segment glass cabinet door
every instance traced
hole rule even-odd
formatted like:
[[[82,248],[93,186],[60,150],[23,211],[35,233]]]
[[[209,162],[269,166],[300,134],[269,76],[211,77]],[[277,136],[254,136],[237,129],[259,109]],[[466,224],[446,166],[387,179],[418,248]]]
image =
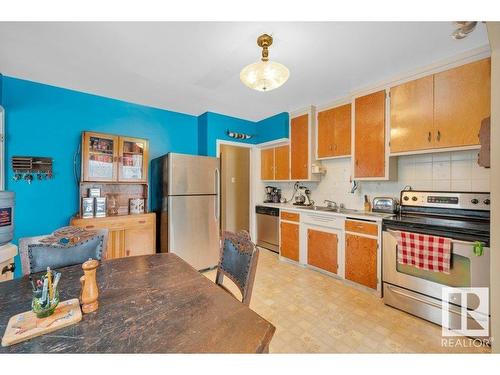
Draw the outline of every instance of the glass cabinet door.
[[[138,182],[147,182],[148,142],[143,139],[123,137],[120,137],[119,164],[118,162],[119,177],[119,181]]]
[[[117,177],[117,170],[116,163],[118,151],[118,137],[111,135],[89,132],[85,132],[83,136],[82,151],[83,158],[82,163],[83,177],[83,181],[116,181]]]

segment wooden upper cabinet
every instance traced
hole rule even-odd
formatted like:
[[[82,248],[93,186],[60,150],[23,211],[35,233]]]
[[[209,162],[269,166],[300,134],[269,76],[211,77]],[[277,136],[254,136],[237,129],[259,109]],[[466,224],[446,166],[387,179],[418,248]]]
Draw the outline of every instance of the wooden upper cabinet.
[[[305,114],[291,119],[290,126],[290,142],[291,174],[291,180],[305,180],[309,178],[309,114]]]
[[[377,250],[378,244],[377,239],[354,235],[352,234],[346,234],[345,253],[345,278],[347,279],[374,289],[377,289]]]
[[[368,95],[356,98],[355,103],[354,168],[354,178],[372,178],[385,177],[385,99],[386,95],[385,91],[380,91]]]
[[[342,156],[349,156],[351,152],[351,104],[348,104],[322,111],[318,113],[318,124],[317,129],[318,133],[317,138],[317,154],[318,158],[324,158]]]
[[[391,153],[404,152],[427,149],[432,148],[434,127],[434,105],[433,82],[433,75],[408,82],[395,87],[391,88],[390,93],[390,147]]]
[[[318,111],[317,138],[317,154],[318,158],[324,158],[333,156],[333,137],[334,109],[329,109],[319,112]]]
[[[144,139],[125,137],[119,137],[119,152],[118,175],[118,180],[122,182],[147,182],[148,174],[148,161],[149,155],[148,142]]]
[[[338,236],[334,233],[309,229],[308,228],[307,250],[308,264],[325,270],[333,273],[337,273],[338,267],[337,253],[338,247]]]
[[[274,180],[274,148],[269,148],[267,149],[262,149],[261,152],[261,179],[264,180]]]
[[[285,146],[281,146],[274,148],[275,152],[274,156],[275,160],[275,180],[289,180],[290,176],[289,157],[290,150],[288,145],[283,145]]]
[[[334,115],[335,113],[333,131],[334,135],[333,156],[351,156],[351,104],[347,104],[342,106],[341,106],[334,109]]]
[[[479,144],[478,134],[482,120],[490,116],[491,68],[491,59],[487,58],[452,69],[434,75],[434,126],[435,130],[434,139],[436,148],[447,147],[455,147]]]
[[[82,180],[87,181],[112,182],[117,180],[118,174],[117,164],[119,149],[119,137],[114,135],[91,132],[82,132]]]
[[[148,170],[149,150],[148,141],[144,139],[125,137],[93,132],[83,132],[82,137],[82,181],[89,182],[134,182],[143,183],[148,181]]]

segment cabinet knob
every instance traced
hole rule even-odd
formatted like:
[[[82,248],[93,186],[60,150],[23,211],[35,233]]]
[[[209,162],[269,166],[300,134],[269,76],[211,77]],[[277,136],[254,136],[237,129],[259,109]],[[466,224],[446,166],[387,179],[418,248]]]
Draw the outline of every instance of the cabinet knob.
[[[126,256],[130,256],[130,250],[126,250]]]
[[[428,142],[431,142],[432,136],[431,138],[431,133],[429,130],[428,135]]]
[[[441,136],[441,134],[439,130],[438,130],[436,138],[439,143]]]
[[[95,227],[94,225],[86,225],[85,228],[87,229],[91,229]]]
[[[143,224],[147,222],[144,220],[139,220],[138,222],[139,224]]]

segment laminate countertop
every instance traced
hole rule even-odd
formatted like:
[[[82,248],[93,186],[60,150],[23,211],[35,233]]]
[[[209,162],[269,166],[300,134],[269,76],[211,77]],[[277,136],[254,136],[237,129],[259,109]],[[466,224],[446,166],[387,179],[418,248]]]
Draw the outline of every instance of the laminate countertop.
[[[323,210],[316,207],[294,205],[289,203],[260,203],[256,205],[258,206],[273,207],[288,211],[294,211],[304,213],[312,213],[330,215],[356,219],[367,220],[381,222],[383,218],[391,217],[395,214],[385,213],[371,212],[367,212],[362,210],[344,209],[338,211]]]
[[[84,315],[82,321],[72,326],[8,347],[0,347],[0,353],[254,353],[267,352],[275,329],[273,325],[202,275],[175,254],[168,253],[115,259],[102,262],[97,271],[97,278],[99,289],[99,309],[95,312]],[[0,331],[3,335],[10,316],[29,310],[31,305],[31,287],[27,276],[20,279],[0,283]],[[83,273],[80,265],[60,269],[62,276],[60,284],[61,301],[78,297],[80,292],[79,278]]]

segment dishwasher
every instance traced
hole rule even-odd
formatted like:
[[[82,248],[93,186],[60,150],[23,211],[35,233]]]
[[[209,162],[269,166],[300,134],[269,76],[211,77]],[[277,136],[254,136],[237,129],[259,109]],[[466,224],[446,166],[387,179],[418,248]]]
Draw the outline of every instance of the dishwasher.
[[[279,252],[279,210],[278,208],[263,206],[256,206],[257,235],[257,245],[277,253]]]

